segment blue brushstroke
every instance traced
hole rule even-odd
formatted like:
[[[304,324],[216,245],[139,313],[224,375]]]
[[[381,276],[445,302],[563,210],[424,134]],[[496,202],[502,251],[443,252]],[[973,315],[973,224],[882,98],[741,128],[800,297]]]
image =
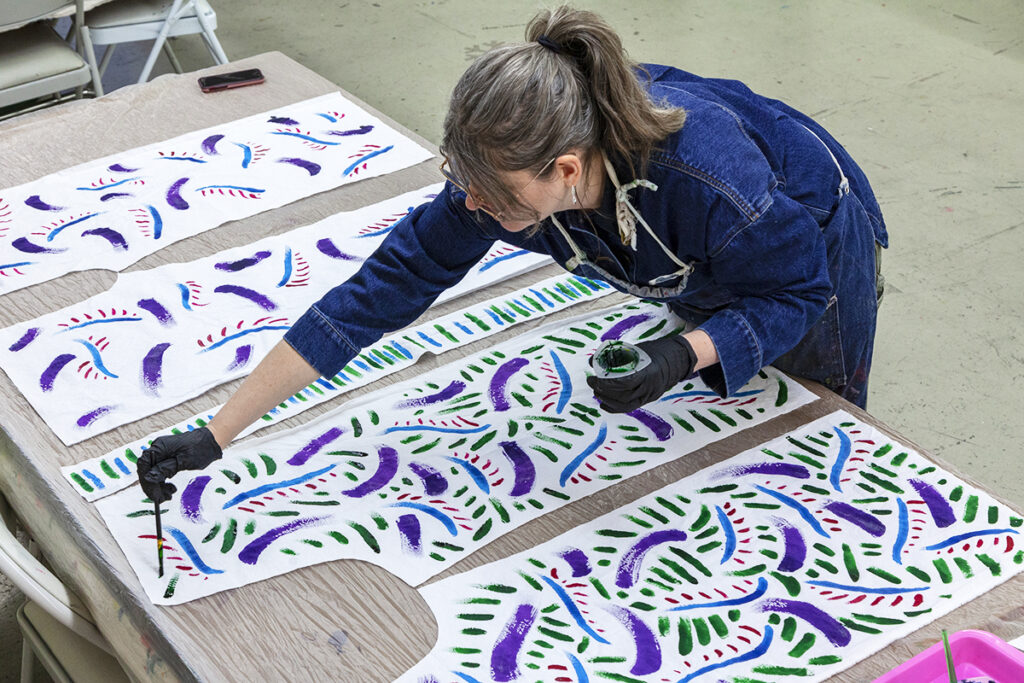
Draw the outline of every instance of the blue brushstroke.
[[[874,588],[857,585],[846,585],[828,581],[820,580],[808,580],[807,583],[812,585],[846,591],[873,594],[880,594],[887,595],[891,594],[910,593],[922,591],[930,589],[929,586],[906,588],[888,587]]]
[[[460,458],[449,456],[442,456],[447,460],[463,467],[477,486],[486,494],[490,494],[490,485],[482,471],[474,465]]]
[[[486,312],[498,326],[504,326],[505,322],[502,318],[489,308],[485,310]]]
[[[252,149],[247,145],[240,143],[232,143],[243,150],[243,154],[242,167],[243,169],[248,167],[252,160]]]
[[[396,341],[391,341],[390,343],[392,347],[396,348],[400,352],[408,359],[412,359],[414,355]]]
[[[119,377],[104,366],[99,349],[89,341],[80,339],[75,339],[75,341],[85,346],[91,355],[96,368],[106,375],[111,378],[117,378]]]
[[[938,543],[932,545],[926,546],[925,550],[940,550],[969,539],[981,536],[998,535],[1006,533],[1019,534],[1017,530],[1010,528],[1005,528],[1001,529],[990,529],[974,531],[956,535]]]
[[[583,630],[593,639],[604,644],[610,644],[608,640],[604,639],[600,634],[593,630],[583,617],[579,609],[565,590],[557,583],[547,576],[541,574],[540,578],[552,588],[576,623]]]
[[[297,133],[285,131],[273,131],[271,134],[295,137],[323,145],[333,146],[341,144],[337,142],[325,141],[309,136]]]
[[[448,428],[425,425],[394,426],[388,428],[383,432],[386,434],[399,431],[427,431],[457,434],[469,434],[478,433],[490,429],[491,425],[487,424],[476,428]]]
[[[336,467],[337,463],[334,463],[319,470],[296,477],[292,479],[280,482],[267,484],[261,486],[241,493],[225,503],[221,508],[225,510],[249,499],[257,497],[269,492],[279,489],[299,485],[324,474]]]
[[[0,265],[0,270],[11,268],[15,268],[34,264],[34,262],[16,262],[18,263],[13,263],[2,265]]]
[[[478,272],[483,272],[489,269],[498,263],[517,257],[531,253],[526,250],[520,249],[510,253],[496,258],[492,260],[480,267]]]
[[[430,344],[436,347],[442,347],[442,344],[441,344],[423,332],[421,331],[417,333],[422,339],[426,341]]]
[[[326,380],[321,377],[317,379],[317,384],[331,391],[336,391],[337,389],[332,383]]]
[[[198,188],[197,187],[196,191],[211,189],[231,189],[254,193],[261,193],[265,192],[265,189],[231,185],[210,185]]]
[[[49,233],[46,238],[48,242],[53,240],[56,236],[58,234],[67,228],[101,214],[102,212],[96,212],[82,217],[62,225],[56,228]]]
[[[322,117],[333,123],[338,121],[338,119],[337,118],[326,113],[317,113],[317,115]]]
[[[597,438],[569,463],[563,470],[559,479],[560,485],[564,487],[568,480],[585,459],[599,448],[603,443],[607,435],[607,424],[602,424]]]
[[[568,657],[577,677],[577,683],[589,683],[589,677],[579,659],[571,653],[564,650],[564,654]]]
[[[280,288],[287,284],[291,276],[293,267],[292,260],[292,249],[288,246],[285,251],[284,262],[284,275],[277,285]]]
[[[459,322],[455,321],[452,323],[463,332],[470,335],[476,334],[471,329]]]
[[[723,556],[719,564],[725,564],[732,556],[736,550],[737,540],[735,530],[732,524],[724,510],[719,506],[715,507],[720,525],[725,535],[725,546]]]
[[[677,681],[677,683],[687,683],[711,671],[743,662],[758,658],[764,655],[768,650],[773,638],[773,628],[769,625],[765,625],[765,634],[761,642],[752,650],[742,655],[706,666],[687,675]]]
[[[139,180],[138,176],[133,178],[129,178],[113,183],[97,187],[78,187],[77,190],[86,191],[104,191],[109,189],[132,181]]]
[[[80,470],[90,481],[97,489],[104,489],[105,485],[101,479],[87,469]]]
[[[65,328],[62,332],[64,332],[80,328],[97,324],[127,322],[141,322],[141,318],[106,318],[104,319],[100,319],[88,321]]]
[[[116,466],[125,474],[133,474],[134,472],[130,469],[127,466],[124,462],[120,457],[116,457],[114,460]]]
[[[197,569],[207,575],[224,573],[223,570],[214,569],[208,565],[202,560],[197,551],[185,534],[176,528],[172,527],[165,527],[167,533],[171,535],[180,547],[188,556]]]
[[[572,384],[570,376],[564,365],[552,349],[550,352],[553,364],[561,384],[561,389],[556,407],[556,413],[561,414],[571,398],[572,392]]]
[[[728,607],[748,603],[760,598],[766,593],[768,586],[766,579],[761,576],[754,591],[747,595],[742,597],[701,604],[691,604],[674,607],[667,611],[684,611],[694,609],[709,608]]]
[[[719,397],[719,394],[713,391],[707,391],[695,390],[666,395],[659,400],[663,402],[679,398],[692,397]],[[740,398],[755,395],[763,393],[763,389],[738,392],[732,395],[732,398]]]
[[[550,308],[554,308],[554,304],[550,300],[546,298],[544,294],[539,291],[535,289],[531,288],[530,291],[533,294],[546,306]]]
[[[184,308],[189,311],[193,310],[190,301],[190,291],[187,286],[181,283],[178,283],[177,286],[181,294],[181,302]]]
[[[249,334],[271,330],[287,330],[291,327],[287,325],[268,325],[243,331],[226,337],[211,345],[201,350],[201,354],[219,347],[229,342],[241,337]]]
[[[413,509],[420,511],[436,519],[441,522],[452,536],[456,536],[458,532],[457,528],[454,522],[450,517],[439,511],[429,506],[424,504],[402,501],[403,502],[393,503],[388,507],[401,507]]]
[[[850,455],[852,447],[851,440],[847,434],[837,427],[834,430],[840,441],[840,448],[837,459],[832,468],[829,480],[835,490],[841,492],[840,477]]]
[[[161,235],[162,235],[163,221],[161,216],[155,207],[151,205],[146,205],[153,221],[153,229],[154,239],[160,239]]]
[[[804,520],[816,533],[830,539],[830,535],[825,531],[807,508],[798,501],[791,497],[786,495],[766,488],[760,485],[755,485],[756,489],[776,499],[797,511]]]
[[[342,176],[346,176],[355,168],[366,161],[372,158],[388,152],[393,149],[393,145],[389,145],[389,146],[366,155],[354,162],[342,172]],[[328,144],[338,144],[336,143],[325,143]]]
[[[467,683],[480,683],[482,682],[468,674],[458,671],[453,670],[452,673],[457,676],[461,678]]]
[[[909,517],[907,505],[902,498],[897,498],[898,510],[898,528],[897,535],[892,550],[892,560],[898,564],[902,565],[902,559],[901,554],[908,537],[909,529]]]
[[[206,163],[206,160],[199,159],[188,157],[177,157],[165,156],[163,157],[158,157],[158,160],[166,160],[185,161],[197,163]]]

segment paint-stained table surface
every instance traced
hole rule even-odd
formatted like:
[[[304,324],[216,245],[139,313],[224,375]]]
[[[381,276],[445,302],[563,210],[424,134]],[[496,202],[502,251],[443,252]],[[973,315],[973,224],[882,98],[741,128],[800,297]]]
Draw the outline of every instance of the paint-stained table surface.
[[[57,574],[81,596],[131,676],[139,680],[269,681],[274,680],[391,681],[430,651],[437,633],[432,615],[416,591],[375,566],[353,560],[323,564],[170,608],[150,605],[129,565],[94,509],[62,479],[60,467],[90,458],[224,401],[238,383],[225,384],[194,400],[71,447],[63,446],[4,375],[0,375],[0,487],[39,543]],[[333,91],[339,88],[279,53],[272,53],[237,62],[238,68],[261,67],[268,79],[263,85],[204,96],[195,85],[195,74],[162,77],[94,101],[80,101],[0,125],[0,187],[12,186],[76,164]],[[841,407],[884,429],[883,425],[819,387],[809,387],[822,399],[554,511],[496,540],[432,581],[520,552],[674,481],[771,439]],[[193,259],[291,229],[440,180],[435,159],[399,172],[338,188],[176,243],[130,267],[134,271]],[[981,628],[1007,639],[1024,632],[1024,578],[1019,576],[842,674],[835,680],[868,681],[933,643],[940,629]],[[0,307],[0,327],[33,318],[106,290],[116,274],[89,270],[9,294]],[[500,335],[419,363],[382,381],[397,382],[530,329],[526,323]],[[549,267],[443,305],[426,314],[432,317],[528,284],[558,272]],[[260,435],[301,423],[374,389],[380,383],[343,395],[294,419],[261,431]],[[576,306],[561,314],[568,316],[625,300],[617,294]],[[430,149],[434,146],[367,106],[370,111]],[[892,435],[923,453],[927,452],[896,433]]]

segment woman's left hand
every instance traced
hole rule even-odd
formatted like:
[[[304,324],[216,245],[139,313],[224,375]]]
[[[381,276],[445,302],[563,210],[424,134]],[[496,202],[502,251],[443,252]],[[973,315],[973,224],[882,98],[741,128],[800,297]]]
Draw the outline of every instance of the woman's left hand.
[[[697,355],[687,338],[682,335],[673,335],[659,339],[638,343],[637,347],[645,352],[651,359],[651,363],[635,372],[624,376],[603,378],[588,376],[587,381],[604,410],[615,413],[627,413],[657,399],[678,383],[693,373],[697,367]]]

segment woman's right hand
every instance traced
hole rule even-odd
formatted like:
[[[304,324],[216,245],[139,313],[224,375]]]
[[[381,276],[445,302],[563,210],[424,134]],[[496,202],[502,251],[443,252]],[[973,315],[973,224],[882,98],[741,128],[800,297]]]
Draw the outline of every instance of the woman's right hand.
[[[182,470],[192,470],[203,469],[222,456],[222,450],[209,428],[203,427],[198,429],[175,435],[158,437],[139,457],[137,463],[137,471],[141,487],[148,497],[157,504],[171,499],[177,487],[165,481]]]

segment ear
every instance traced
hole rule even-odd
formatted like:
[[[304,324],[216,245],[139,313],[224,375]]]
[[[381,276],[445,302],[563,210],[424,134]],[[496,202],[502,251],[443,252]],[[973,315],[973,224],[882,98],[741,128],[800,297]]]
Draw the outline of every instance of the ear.
[[[583,180],[583,163],[582,158],[576,151],[571,151],[558,157],[554,161],[554,169],[555,177],[562,181],[566,187],[570,187],[580,184]]]

